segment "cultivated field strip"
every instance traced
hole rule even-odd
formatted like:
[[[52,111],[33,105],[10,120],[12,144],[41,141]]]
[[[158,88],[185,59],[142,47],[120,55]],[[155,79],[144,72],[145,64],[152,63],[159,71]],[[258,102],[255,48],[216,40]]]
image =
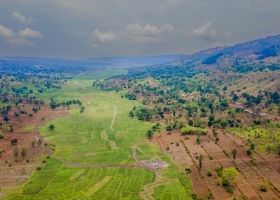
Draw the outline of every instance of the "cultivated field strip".
[[[44,137],[48,137],[50,141],[47,145],[52,146],[53,150],[53,155],[50,159],[46,159],[46,165],[42,164],[41,169],[34,172],[28,182],[19,189],[10,193],[5,199],[66,199],[94,199],[98,200],[107,199],[119,199],[134,200],[141,199],[139,195],[145,185],[150,184],[154,185],[154,192],[150,194],[152,198],[161,199],[189,199],[192,192],[190,181],[187,176],[181,176],[171,161],[165,154],[161,153],[155,144],[147,142],[146,137],[146,132],[154,125],[129,118],[128,113],[134,106],[142,106],[138,101],[130,101],[121,97],[122,93],[110,92],[103,92],[91,86],[92,81],[69,81],[67,86],[59,91],[54,91],[50,94],[45,93],[41,95],[46,97],[51,96],[58,102],[74,98],[79,99],[80,97],[84,99],[85,110],[81,114],[79,108],[71,107],[69,111],[72,115],[61,118],[55,118],[39,129],[39,131]],[[155,174],[147,169],[141,168],[134,168],[135,162],[130,147],[135,145],[138,147],[139,158],[144,160],[156,158],[168,162],[170,167],[161,172],[162,180],[170,179],[172,181],[164,181],[160,186],[155,183]],[[56,127],[50,132],[49,127],[51,123]]]

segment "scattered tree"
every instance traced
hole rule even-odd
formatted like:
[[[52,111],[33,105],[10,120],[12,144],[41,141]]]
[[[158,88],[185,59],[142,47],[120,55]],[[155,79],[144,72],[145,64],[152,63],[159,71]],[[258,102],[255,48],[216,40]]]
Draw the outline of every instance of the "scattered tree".
[[[246,151],[247,155],[249,155],[249,157],[252,153],[251,149],[249,148],[247,148]]]
[[[199,144],[201,143],[201,137],[198,135],[196,139],[196,143]]]
[[[39,109],[37,107],[33,107],[32,110],[34,113],[37,113]]]
[[[203,155],[201,154],[199,157],[199,170],[201,170],[202,166]]]
[[[228,125],[228,120],[226,119],[222,119],[221,118],[220,123],[223,129],[224,128]]]
[[[234,149],[233,148],[232,153],[234,160],[236,159],[237,151],[238,150]]]
[[[255,147],[255,145],[256,144],[252,143],[250,145],[250,150],[254,151]]]
[[[4,117],[4,121],[7,123],[10,119],[6,114]]]
[[[263,192],[267,192],[268,186],[269,186],[268,183],[264,182],[260,185],[260,190]]]
[[[13,132],[14,131],[13,126],[14,125],[10,125],[10,132]]]
[[[186,173],[188,174],[192,172],[191,168],[185,168]]]
[[[222,177],[222,185],[225,186],[229,186],[237,179],[238,175],[238,171],[234,168],[224,168],[222,172],[221,179]]]
[[[172,128],[169,124],[166,128],[166,129],[170,135],[171,130],[172,132]]]
[[[35,141],[32,141],[31,144],[31,145],[34,149],[35,145]]]
[[[25,158],[27,151],[27,149],[23,147],[20,152],[21,155],[23,159]]]
[[[146,134],[147,138],[151,141],[153,134],[154,133],[150,130],[148,130]]]
[[[19,157],[18,156],[18,147],[16,146],[15,145],[13,153],[15,158]]]
[[[17,139],[12,139],[11,142],[12,146],[13,145],[17,144]]]
[[[55,127],[52,123],[49,127],[49,130],[53,131]]]
[[[210,170],[207,171],[207,176],[212,176],[212,171]]]
[[[215,137],[215,144],[217,144],[219,140],[218,136],[216,139]]]
[[[133,118],[134,116],[134,112],[132,111],[129,112],[129,117]]]

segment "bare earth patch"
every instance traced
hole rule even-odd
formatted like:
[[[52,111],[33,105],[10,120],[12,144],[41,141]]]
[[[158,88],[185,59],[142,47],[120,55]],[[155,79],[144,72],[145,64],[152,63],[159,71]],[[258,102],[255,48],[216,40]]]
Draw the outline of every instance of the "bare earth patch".
[[[36,168],[38,166],[42,164],[43,157],[40,156],[43,154],[51,154],[51,147],[45,146],[43,144],[46,143],[51,142],[50,138],[42,138],[41,134],[39,133],[38,128],[46,123],[50,120],[56,117],[61,117],[69,115],[69,111],[64,111],[59,109],[54,111],[47,108],[44,104],[39,107],[41,108],[37,113],[33,113],[33,116],[21,115],[20,118],[13,116],[14,115],[8,116],[11,118],[8,124],[12,124],[14,131],[12,132],[3,132],[4,138],[0,140],[0,150],[5,150],[0,157],[0,183],[1,187],[0,194],[0,198],[5,194],[21,185],[26,182],[29,178],[31,174]],[[22,157],[19,153],[18,158],[14,157],[14,151],[16,145],[19,152],[24,147],[27,151],[26,156]],[[26,104],[24,109],[31,112],[33,105]],[[19,142],[15,145],[11,145],[11,140],[16,138]],[[42,145],[37,145],[40,138],[42,140]],[[12,110],[11,113],[15,112],[17,110]],[[35,144],[32,148],[32,141]]]
[[[166,153],[172,158],[174,163],[184,171],[184,168],[189,168],[193,171],[189,175],[192,181],[193,188],[198,197],[205,198],[207,194],[212,193],[215,199],[226,199],[239,198],[243,195],[247,196],[248,199],[280,199],[279,194],[271,186],[266,193],[259,190],[261,183],[271,181],[278,188],[280,184],[279,183],[280,174],[277,170],[280,165],[280,157],[274,157],[267,160],[256,153],[253,154],[257,163],[255,167],[249,162],[253,159],[246,154],[246,146],[243,140],[230,134],[224,134],[218,130],[219,141],[216,145],[211,131],[209,131],[209,136],[201,136],[202,140],[200,144],[197,144],[196,139],[197,135],[189,135],[189,139],[186,140],[180,133],[175,131],[171,135],[164,131],[159,135],[154,137],[154,139],[158,144],[159,148]],[[217,166],[230,167],[239,168],[239,176],[232,187],[233,195],[231,195],[220,185],[221,181],[215,170]],[[231,153],[233,149],[237,149],[237,157],[235,163]],[[203,157],[201,170],[199,170],[199,163],[198,159],[201,154]],[[208,169],[212,171],[212,176],[207,176]]]

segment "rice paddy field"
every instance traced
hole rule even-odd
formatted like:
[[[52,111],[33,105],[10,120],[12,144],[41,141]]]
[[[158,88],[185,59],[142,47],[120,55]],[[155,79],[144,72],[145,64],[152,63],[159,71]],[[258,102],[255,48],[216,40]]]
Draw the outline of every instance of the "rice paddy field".
[[[120,97],[127,91],[114,92],[104,92],[92,86],[93,79],[107,79],[105,71],[101,71],[99,77],[98,74],[90,75],[80,75],[72,80],[68,80],[65,86],[60,90],[54,90],[47,93],[41,94],[41,98],[47,100],[52,98],[57,102],[79,99],[85,108],[81,114],[79,106],[70,106],[69,112],[69,116],[54,119],[38,129],[44,138],[43,142],[52,148],[53,156],[42,155],[43,165],[33,172],[28,182],[18,189],[7,195],[4,199],[17,199],[21,200],[26,199],[100,199],[134,199],[191,199],[192,190],[191,182],[188,176],[184,174],[180,174],[178,168],[172,162],[168,156],[160,151],[155,143],[146,139],[146,132],[155,124],[132,119],[128,115],[129,111],[134,107],[139,107],[143,106],[139,102]],[[131,148],[135,148],[137,156],[139,160],[145,160],[156,159],[165,161],[169,164],[169,168],[163,169],[156,173],[137,165]],[[110,71],[108,76],[125,71]],[[55,127],[53,130],[48,129],[51,124]],[[30,127],[24,127],[23,129],[30,129]],[[57,109],[69,109],[61,107]]]

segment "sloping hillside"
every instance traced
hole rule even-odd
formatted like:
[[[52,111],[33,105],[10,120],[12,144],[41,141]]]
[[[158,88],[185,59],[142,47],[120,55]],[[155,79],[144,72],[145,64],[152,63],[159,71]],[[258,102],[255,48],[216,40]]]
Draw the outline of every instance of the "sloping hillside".
[[[221,68],[232,67],[231,70],[240,72],[257,71],[261,71],[267,68],[272,71],[280,69],[280,35],[275,36],[269,36],[265,38],[262,38],[228,47],[220,47],[214,48],[199,52],[180,60],[180,66],[192,64],[196,66],[204,66],[206,67],[210,65],[216,66]]]

